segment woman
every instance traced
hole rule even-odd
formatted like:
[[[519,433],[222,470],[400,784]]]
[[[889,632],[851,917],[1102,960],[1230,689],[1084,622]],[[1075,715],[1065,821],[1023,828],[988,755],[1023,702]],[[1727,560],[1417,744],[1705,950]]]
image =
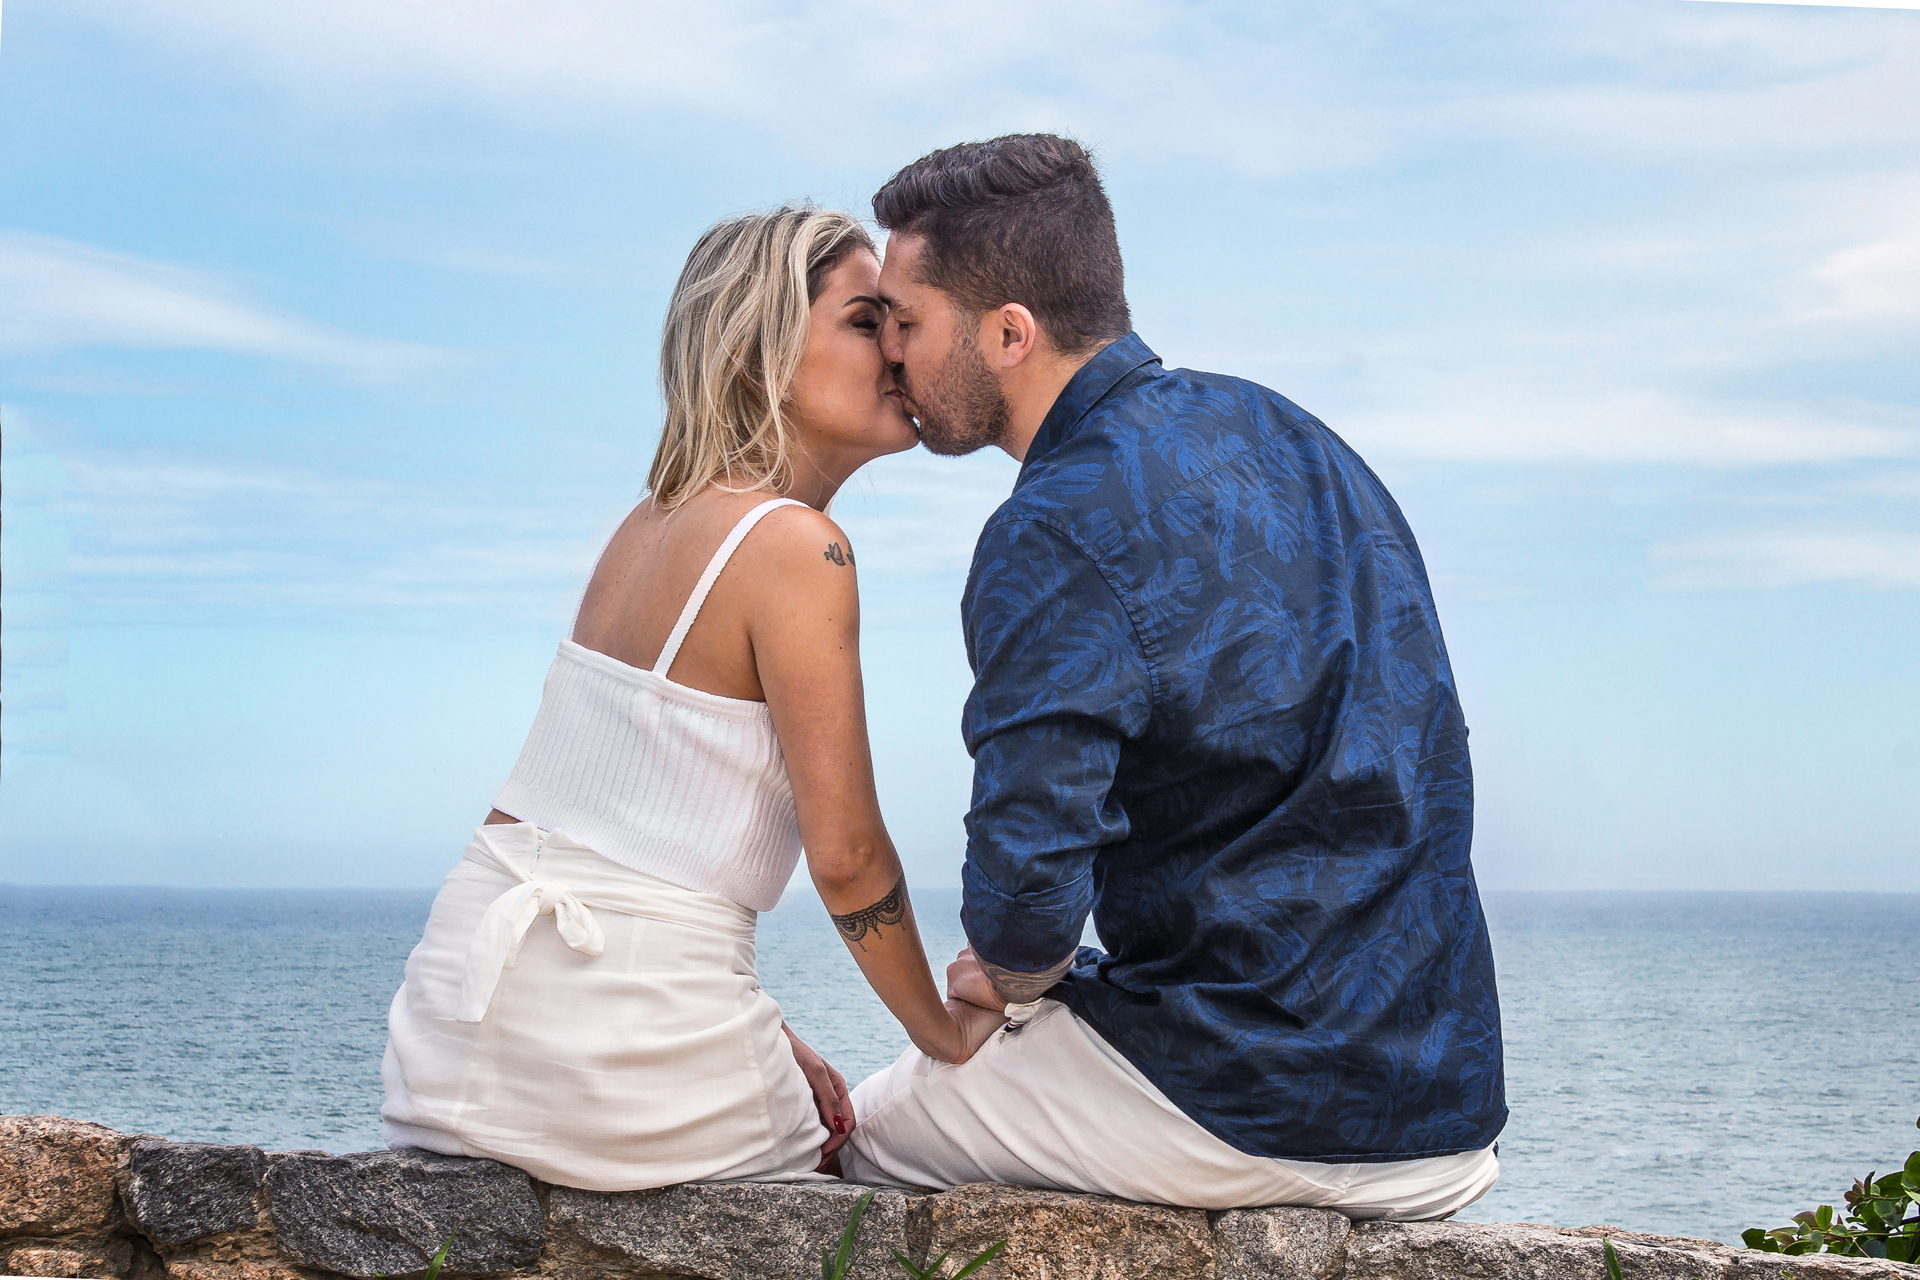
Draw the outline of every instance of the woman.
[[[754,976],[754,913],[774,906],[804,847],[810,875],[867,980],[925,1054],[960,1063],[1002,1022],[999,1014],[940,999],[919,940],[899,861],[879,814],[865,729],[853,547],[824,509],[842,483],[869,459],[913,447],[917,436],[879,348],[878,254],[859,222],[842,213],[791,207],[719,223],[698,241],[675,287],[662,340],[664,423],[646,497],[617,530],[588,583],[570,639],[561,642],[533,728],[509,780],[440,892],[391,1010],[383,1114],[388,1143],[498,1159],[554,1183],[594,1190],[638,1189],[706,1179],[804,1179],[827,1167],[854,1123],[844,1081],[789,1031]]]

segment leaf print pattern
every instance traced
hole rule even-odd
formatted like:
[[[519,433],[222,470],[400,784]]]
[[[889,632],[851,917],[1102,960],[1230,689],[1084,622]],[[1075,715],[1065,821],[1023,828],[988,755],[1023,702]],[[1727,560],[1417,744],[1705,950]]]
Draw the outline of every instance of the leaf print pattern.
[[[962,604],[974,680],[962,733],[976,764],[964,880],[963,926],[983,959],[1033,973],[1075,952],[1075,967],[1054,991],[1199,1124],[1254,1155],[1330,1161],[1407,1159],[1487,1147],[1506,1120],[1498,1007],[1492,961],[1471,868],[1472,779],[1464,724],[1422,560],[1398,508],[1367,466],[1328,428],[1276,393],[1238,379],[1164,368],[1133,334],[1084,365],[1041,425],[1011,496],[983,529]],[[1090,914],[1105,950],[1076,946]]]

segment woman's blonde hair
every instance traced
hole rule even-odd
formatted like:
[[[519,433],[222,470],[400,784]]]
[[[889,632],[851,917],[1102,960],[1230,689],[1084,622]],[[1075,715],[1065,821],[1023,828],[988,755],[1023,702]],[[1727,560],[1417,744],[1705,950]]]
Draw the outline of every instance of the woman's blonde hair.
[[[802,204],[726,219],[706,231],[693,248],[675,286],[663,330],[660,365],[664,412],[661,439],[647,479],[655,506],[669,511],[714,481],[734,491],[780,490],[792,483],[793,426],[782,409],[806,347],[810,307],[832,270],[858,249],[878,255],[873,240],[861,223],[849,214]]]

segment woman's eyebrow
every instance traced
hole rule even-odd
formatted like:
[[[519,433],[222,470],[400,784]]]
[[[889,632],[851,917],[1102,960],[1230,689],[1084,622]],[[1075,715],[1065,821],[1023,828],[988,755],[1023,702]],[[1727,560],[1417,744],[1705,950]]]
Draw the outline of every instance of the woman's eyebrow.
[[[885,305],[879,298],[869,295],[854,295],[843,306],[851,306],[862,303],[868,303],[885,310]]]

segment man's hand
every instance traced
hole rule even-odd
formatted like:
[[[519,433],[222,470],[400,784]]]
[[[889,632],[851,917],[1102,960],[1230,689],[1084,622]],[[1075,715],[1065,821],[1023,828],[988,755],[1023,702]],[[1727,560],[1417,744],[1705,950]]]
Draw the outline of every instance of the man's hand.
[[[854,1112],[844,1077],[803,1041],[783,1022],[782,1029],[789,1041],[796,1059],[814,1094],[822,1123],[829,1131],[830,1137],[821,1149],[821,1162],[823,1166],[851,1136],[855,1122]]]
[[[950,1000],[958,1001],[1003,1013],[1008,1002],[998,993],[971,947],[961,950],[955,961],[950,964],[947,971],[947,995]]]

